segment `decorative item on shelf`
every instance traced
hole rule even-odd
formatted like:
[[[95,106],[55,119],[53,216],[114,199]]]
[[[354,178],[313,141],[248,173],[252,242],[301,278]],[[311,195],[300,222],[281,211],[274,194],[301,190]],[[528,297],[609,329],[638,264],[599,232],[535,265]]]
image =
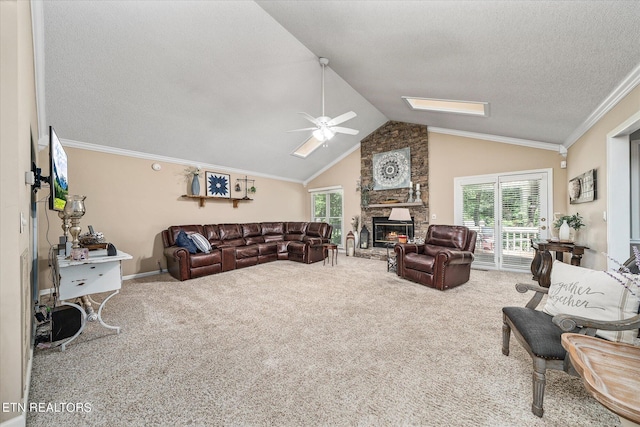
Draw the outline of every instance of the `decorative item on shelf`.
[[[235,191],[237,192],[241,192],[242,190],[239,182],[236,182],[235,187]]]
[[[80,220],[85,213],[84,201],[87,197],[83,195],[67,195],[66,197],[67,201],[65,205],[64,212],[70,220],[71,224],[69,231],[73,239],[72,242],[72,250],[80,248],[78,236],[79,236],[81,229],[79,224]]]
[[[422,202],[421,197],[420,185],[418,182],[416,185],[416,189],[414,201],[415,202],[421,203]]]
[[[373,184],[364,184],[366,185],[361,184],[361,180],[357,180],[357,191],[361,191],[361,206],[366,208],[369,204],[370,200],[370,191],[373,190],[374,186]]]
[[[206,196],[211,197],[230,198],[230,175],[211,172],[205,172],[206,192]]]
[[[346,238],[346,255],[349,256],[354,256],[355,252],[355,236],[353,232],[349,231]]]
[[[257,191],[255,185],[255,181],[254,179],[250,179],[246,176],[243,178],[237,178],[236,181],[236,191],[241,191],[241,184],[245,185],[244,186],[245,192],[243,199],[248,200],[249,200],[248,194],[253,194]]]
[[[81,246],[90,250],[100,249],[104,249],[107,247],[107,243],[102,232],[97,232],[93,231],[93,227],[89,225],[89,232],[79,236],[79,241]]]
[[[410,181],[409,194],[408,198],[407,203],[412,203],[414,202],[413,193],[413,183],[414,182]]]
[[[360,232],[360,248],[364,249],[368,249],[369,232],[365,224],[363,226]]]
[[[185,180],[190,186],[191,195],[198,196],[200,193],[199,173],[201,172],[199,167],[189,167],[184,169]]]
[[[580,229],[585,226],[582,218],[579,213],[572,215],[555,215],[554,228],[558,230],[558,240],[562,242],[573,242],[578,243],[580,240]]]

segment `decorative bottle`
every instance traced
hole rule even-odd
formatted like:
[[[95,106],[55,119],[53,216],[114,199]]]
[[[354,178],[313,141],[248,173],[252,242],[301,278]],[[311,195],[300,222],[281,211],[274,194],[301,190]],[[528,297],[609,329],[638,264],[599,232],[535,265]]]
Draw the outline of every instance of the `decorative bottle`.
[[[200,191],[200,189],[199,178],[197,174],[194,174],[191,187],[192,195],[197,196],[199,195]]]

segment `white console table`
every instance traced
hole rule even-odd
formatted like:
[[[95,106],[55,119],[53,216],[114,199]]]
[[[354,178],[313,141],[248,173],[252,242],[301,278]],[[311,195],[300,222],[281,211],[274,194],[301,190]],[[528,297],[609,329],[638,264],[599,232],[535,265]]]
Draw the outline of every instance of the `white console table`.
[[[89,252],[89,258],[85,260],[75,261],[68,259],[63,255],[57,255],[54,276],[58,290],[61,304],[71,306],[81,311],[81,328],[71,337],[61,345],[61,351],[65,350],[66,345],[78,337],[85,327],[87,319],[87,313],[83,306],[70,301],[87,295],[90,302],[98,304],[90,298],[92,294],[111,292],[99,305],[97,318],[102,326],[109,329],[113,329],[120,333],[120,327],[107,325],[102,318],[102,311],[107,301],[118,293],[122,284],[122,278],[121,261],[133,258],[129,254],[119,251],[113,256],[108,256],[106,250],[98,250]]]

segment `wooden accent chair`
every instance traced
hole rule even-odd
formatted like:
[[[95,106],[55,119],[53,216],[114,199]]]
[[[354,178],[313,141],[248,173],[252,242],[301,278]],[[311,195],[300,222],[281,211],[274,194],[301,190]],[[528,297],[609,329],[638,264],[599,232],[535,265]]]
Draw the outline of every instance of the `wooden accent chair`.
[[[570,358],[561,343],[562,333],[569,332],[595,336],[596,330],[619,331],[636,329],[640,327],[640,315],[618,321],[601,321],[563,314],[552,316],[542,311],[536,309],[545,294],[549,291],[550,277],[553,260],[552,256],[547,250],[541,253],[542,265],[539,269],[540,275],[537,280],[541,286],[521,283],[516,284],[516,290],[521,293],[533,290],[535,293],[525,307],[503,307],[502,353],[508,357],[511,332],[531,357],[533,362],[533,394],[532,413],[539,417],[543,416],[543,402],[546,380],[546,369],[562,370],[571,375],[579,375],[571,365]],[[625,264],[634,273],[634,258],[630,258]],[[637,265],[635,271],[637,275]]]

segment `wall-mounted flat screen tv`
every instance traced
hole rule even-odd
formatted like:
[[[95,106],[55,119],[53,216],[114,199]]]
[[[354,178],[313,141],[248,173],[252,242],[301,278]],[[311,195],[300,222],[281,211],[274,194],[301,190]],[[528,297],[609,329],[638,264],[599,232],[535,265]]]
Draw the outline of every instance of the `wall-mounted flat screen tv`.
[[[68,193],[68,178],[67,155],[52,126],[50,126],[49,150],[50,170],[50,186],[49,209],[63,212],[66,202],[66,197]]]

